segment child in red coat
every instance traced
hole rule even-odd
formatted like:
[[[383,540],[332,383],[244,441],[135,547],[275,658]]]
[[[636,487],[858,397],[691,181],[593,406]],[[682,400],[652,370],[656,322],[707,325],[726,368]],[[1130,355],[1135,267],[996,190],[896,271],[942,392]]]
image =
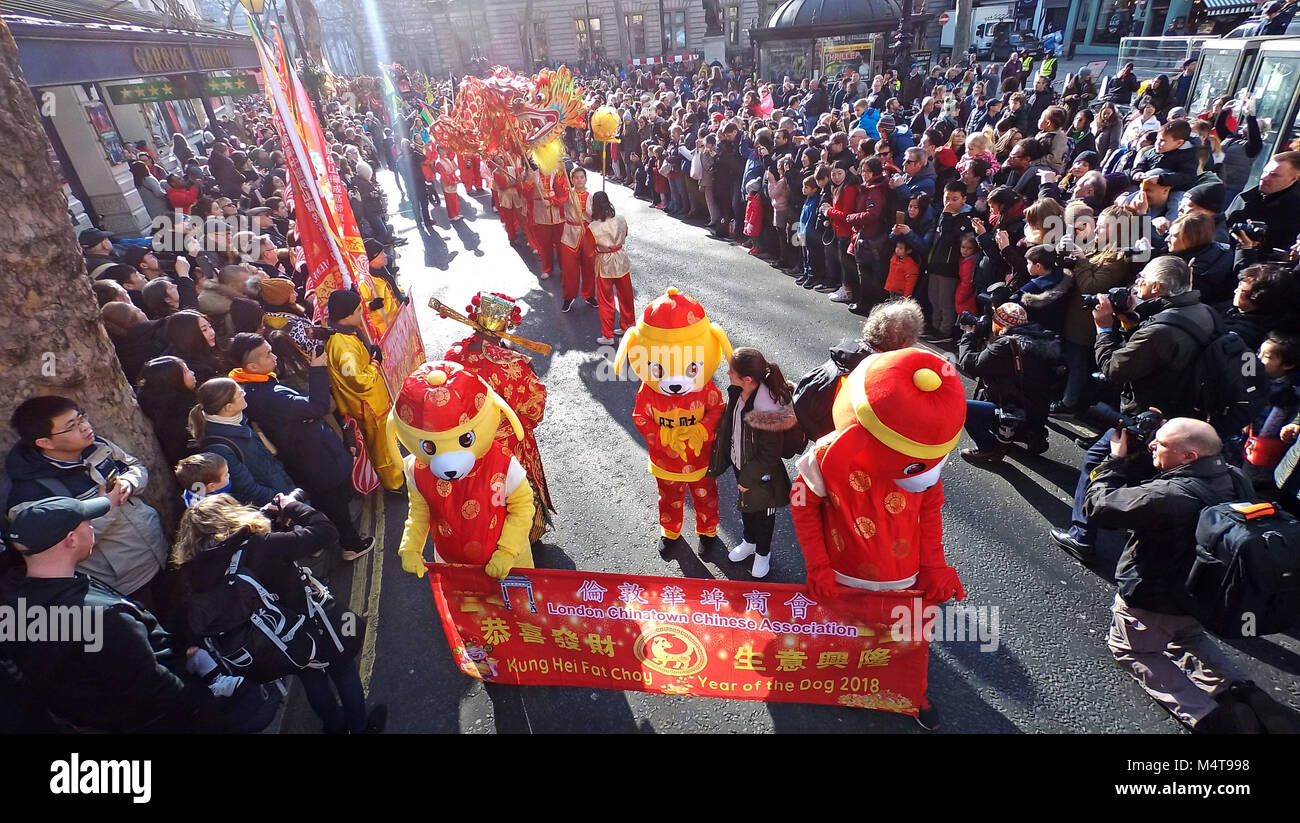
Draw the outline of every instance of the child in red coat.
[[[958,277],[959,281],[955,293],[955,309],[958,314],[965,311],[975,314],[979,313],[975,298],[975,292],[973,282],[975,268],[980,258],[978,246],[973,235],[966,234],[961,238]]]
[[[895,245],[895,250],[890,260],[889,275],[886,284],[886,291],[893,297],[911,297],[919,278],[920,268],[919,261],[906,243],[900,240]]]

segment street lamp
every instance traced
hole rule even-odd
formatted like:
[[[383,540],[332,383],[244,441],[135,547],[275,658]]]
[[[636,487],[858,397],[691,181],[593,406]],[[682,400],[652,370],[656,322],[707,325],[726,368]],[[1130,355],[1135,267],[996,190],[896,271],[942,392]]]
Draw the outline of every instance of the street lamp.
[[[258,17],[263,13],[265,5],[265,0],[240,0],[240,4],[252,15]]]

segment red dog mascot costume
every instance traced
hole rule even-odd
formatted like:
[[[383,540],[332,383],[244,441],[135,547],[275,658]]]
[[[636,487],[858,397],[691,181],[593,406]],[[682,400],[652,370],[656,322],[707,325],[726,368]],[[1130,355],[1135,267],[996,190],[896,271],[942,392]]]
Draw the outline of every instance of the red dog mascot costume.
[[[806,563],[809,589],[818,596],[833,598],[846,587],[875,591],[919,590],[930,604],[966,596],[955,569],[947,564],[943,547],[941,470],[960,437],[965,418],[965,393],[959,378],[951,366],[933,353],[911,348],[872,355],[854,369],[837,395],[834,408],[836,430],[822,438],[796,463],[800,472],[791,492],[792,517]],[[924,701],[919,719],[926,728],[937,728],[937,712]]]
[[[633,409],[633,425],[646,438],[650,471],[657,479],[661,534],[660,553],[665,556],[680,538],[688,489],[694,507],[701,551],[717,547],[718,503],[716,480],[706,476],[717,428],[727,401],[712,379],[724,357],[729,359],[733,350],[723,330],[710,321],[698,301],[670,287],[664,295],[649,304],[636,327],[627,331],[615,356],[614,366],[619,369],[625,357],[642,382]]]

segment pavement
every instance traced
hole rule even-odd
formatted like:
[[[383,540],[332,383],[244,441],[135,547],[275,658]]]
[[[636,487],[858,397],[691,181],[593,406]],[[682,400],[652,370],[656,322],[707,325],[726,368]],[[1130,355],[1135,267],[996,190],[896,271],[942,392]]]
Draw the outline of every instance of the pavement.
[[[1124,536],[1106,535],[1095,570],[1084,567],[1050,543],[1048,528],[1067,522],[1081,451],[1069,426],[1056,426],[1046,455],[1010,458],[993,469],[975,468],[955,458],[945,467],[945,539],[949,561],[962,575],[970,605],[998,607],[1000,638],[996,651],[980,652],[976,643],[936,643],[931,647],[930,697],[943,713],[943,732],[1050,733],[1174,733],[1183,729],[1116,666],[1104,643],[1115,589],[1111,576]],[[481,288],[516,295],[524,306],[521,335],[552,345],[550,357],[534,356],[533,366],[548,388],[547,416],[536,432],[558,514],[535,557],[539,567],[748,581],[748,566],[681,548],[667,561],[659,559],[654,481],[646,471],[644,443],[630,423],[637,382],[611,379],[613,347],[600,347],[598,313],[578,300],[570,314],[559,313],[560,276],[542,282],[534,256],[510,247],[487,197],[462,196],[465,221],[450,225],[440,208],[438,230],[423,236],[405,215],[393,218],[396,231],[411,242],[399,252],[400,279],[417,307],[426,353],[434,357],[468,333],[461,324],[437,318],[427,306],[430,296],[460,308]],[[403,572],[396,556],[407,504],[401,495],[376,494],[358,512],[362,528],[384,548],[334,573],[330,582],[366,618],[368,631],[359,664],[370,702],[388,704],[390,732],[504,733],[533,732],[922,732],[911,717],[850,708],[696,698],[566,687],[518,687],[484,683],[458,673],[436,616],[428,581]],[[828,346],[860,334],[861,319],[727,242],[708,239],[705,230],[654,211],[623,187],[610,184],[606,191],[631,228],[628,246],[638,309],[673,285],[698,298],[735,345],[755,345],[795,380],[826,359]],[[1229,657],[1278,699],[1300,710],[1300,633],[1240,641],[1224,647]],[[787,510],[778,514],[770,582],[803,582],[805,570]],[[729,547],[741,539],[733,480],[722,479],[722,538]],[[286,732],[316,732],[319,725],[296,691],[282,726]],[[390,173],[380,175],[393,203],[400,202]]]

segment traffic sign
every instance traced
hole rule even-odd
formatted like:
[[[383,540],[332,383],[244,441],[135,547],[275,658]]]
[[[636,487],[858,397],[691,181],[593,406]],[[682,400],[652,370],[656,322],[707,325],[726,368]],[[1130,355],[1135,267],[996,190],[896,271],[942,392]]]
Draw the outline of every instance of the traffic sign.
[[[944,12],[938,17],[938,22],[940,26],[944,26],[948,24],[951,18],[948,12]]]

